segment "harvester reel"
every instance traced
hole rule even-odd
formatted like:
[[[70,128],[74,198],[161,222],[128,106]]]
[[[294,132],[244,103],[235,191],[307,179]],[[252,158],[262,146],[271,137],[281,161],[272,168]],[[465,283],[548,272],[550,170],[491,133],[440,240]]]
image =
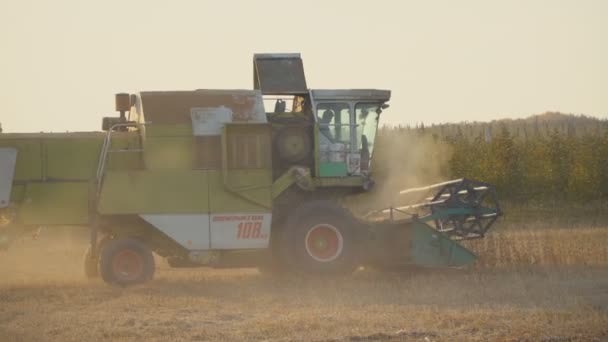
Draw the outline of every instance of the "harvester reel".
[[[464,179],[459,182],[455,182],[447,185],[440,189],[431,200],[431,203],[438,203],[430,205],[431,213],[435,213],[442,210],[453,208],[470,208],[477,209],[488,207],[494,210],[498,214],[494,214],[486,216],[478,214],[458,215],[449,216],[445,219],[437,220],[435,223],[438,229],[457,239],[466,239],[483,237],[487,231],[500,214],[500,208],[496,196],[494,187],[489,184],[471,180]]]
[[[410,204],[400,207],[383,209],[370,212],[367,217],[381,219],[388,214],[389,221],[402,220],[404,216],[427,222],[434,222],[434,228],[455,240],[482,238],[490,228],[502,214],[494,186],[487,183],[466,179],[459,179],[422,187],[403,190],[399,194],[418,194],[433,193],[430,197],[426,197],[423,202]]]

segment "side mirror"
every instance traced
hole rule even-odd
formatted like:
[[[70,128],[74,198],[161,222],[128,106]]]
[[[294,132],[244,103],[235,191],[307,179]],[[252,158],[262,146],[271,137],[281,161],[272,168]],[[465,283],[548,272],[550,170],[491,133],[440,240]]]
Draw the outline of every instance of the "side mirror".
[[[379,116],[381,114],[383,110],[388,108],[391,106],[388,104],[384,103],[376,109],[376,112]]]

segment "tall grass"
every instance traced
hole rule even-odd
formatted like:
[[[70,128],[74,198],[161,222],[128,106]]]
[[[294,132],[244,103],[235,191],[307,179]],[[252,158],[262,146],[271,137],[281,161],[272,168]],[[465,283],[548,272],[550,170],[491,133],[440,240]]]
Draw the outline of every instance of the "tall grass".
[[[479,258],[475,267],[479,269],[518,269],[537,266],[608,266],[608,227],[593,227],[591,228],[574,228],[514,229],[505,228],[492,232],[482,239],[462,242],[465,246],[475,252]]]

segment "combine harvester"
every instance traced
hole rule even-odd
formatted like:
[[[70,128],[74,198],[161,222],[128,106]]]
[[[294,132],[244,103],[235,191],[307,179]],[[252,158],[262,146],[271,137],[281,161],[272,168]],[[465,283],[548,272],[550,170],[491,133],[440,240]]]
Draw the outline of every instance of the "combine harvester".
[[[146,92],[116,95],[116,109],[121,115],[102,119],[102,132],[72,133],[0,134],[0,246],[6,248],[15,237],[39,227],[76,225],[90,228],[90,247],[85,258],[85,274],[90,277],[100,276],[108,283],[124,286],[142,283],[152,278],[155,268],[153,253],[165,258],[172,267],[258,267],[268,270],[289,270],[327,274],[351,272],[360,265],[455,267],[472,263],[476,257],[455,240],[482,237],[501,213],[492,186],[468,180],[459,180],[402,192],[407,196],[414,192],[435,192],[422,203],[376,211],[358,219],[339,204],[340,199],[355,193],[369,191],[373,186],[370,167],[380,115],[388,106],[390,90],[308,90],[300,54],[260,54],[254,56],[254,90],[209,90]]]

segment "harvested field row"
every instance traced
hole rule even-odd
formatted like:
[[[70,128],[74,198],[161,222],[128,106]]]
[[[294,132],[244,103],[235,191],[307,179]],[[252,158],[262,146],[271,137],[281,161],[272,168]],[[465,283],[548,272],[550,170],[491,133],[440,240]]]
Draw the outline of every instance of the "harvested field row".
[[[205,269],[178,270],[161,263],[155,280],[143,286],[125,289],[108,287],[100,281],[87,281],[82,275],[81,259],[86,243],[67,234],[42,234],[38,240],[17,241],[16,247],[0,255],[0,332],[1,340],[36,341],[40,340],[61,341],[110,340],[126,341],[159,340],[211,341],[215,340],[324,341],[466,341],[506,340],[511,341],[585,341],[608,339],[608,274],[606,254],[606,229],[597,228],[524,230],[502,227],[482,240],[469,242],[481,257],[476,266],[465,270],[419,270],[402,273],[383,273],[362,269],[351,276],[328,278],[291,276],[287,277],[270,277],[261,275],[254,269],[215,270]]]

